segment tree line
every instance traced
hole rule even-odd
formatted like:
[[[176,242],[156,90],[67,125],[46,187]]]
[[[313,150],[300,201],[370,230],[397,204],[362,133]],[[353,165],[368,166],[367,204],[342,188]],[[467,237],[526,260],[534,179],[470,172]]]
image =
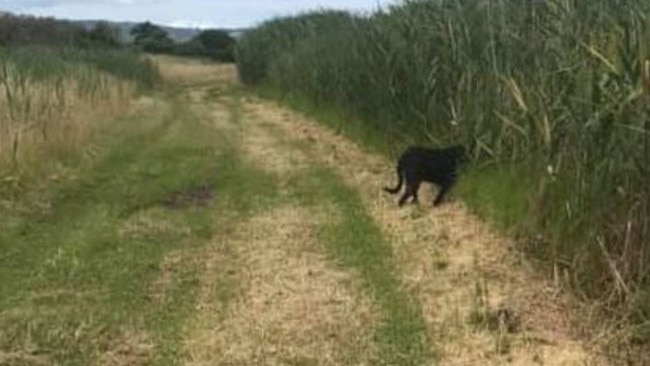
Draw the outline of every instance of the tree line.
[[[163,28],[149,22],[139,23],[130,30],[131,40],[121,39],[119,30],[106,22],[97,22],[91,28],[69,21],[28,16],[19,16],[6,13],[0,13],[0,47],[11,47],[31,45],[40,45],[79,48],[116,48],[131,47],[147,52],[156,53],[173,54],[185,56],[206,57],[219,61],[228,62],[234,61],[234,50],[235,40],[227,31],[212,29],[202,31],[190,40],[181,42],[175,41]]]
[[[175,42],[163,28],[149,22],[144,22],[133,27],[130,32],[135,46],[146,52],[157,53],[175,54],[185,56],[199,56],[208,57],[215,60],[227,62],[234,62],[234,52],[235,40],[227,31],[214,29],[204,30],[190,40],[182,42]]]

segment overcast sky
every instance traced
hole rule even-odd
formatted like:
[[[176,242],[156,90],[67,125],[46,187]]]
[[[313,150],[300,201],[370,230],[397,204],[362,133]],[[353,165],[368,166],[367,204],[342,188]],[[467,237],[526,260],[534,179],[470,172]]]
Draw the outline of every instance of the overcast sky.
[[[293,14],[301,11],[322,8],[346,9],[354,11],[369,11],[395,3],[400,0],[206,0],[0,0],[0,10],[16,13],[55,17],[69,19],[102,19],[118,21],[143,21],[147,20],[168,25],[199,27],[248,27],[275,16]]]

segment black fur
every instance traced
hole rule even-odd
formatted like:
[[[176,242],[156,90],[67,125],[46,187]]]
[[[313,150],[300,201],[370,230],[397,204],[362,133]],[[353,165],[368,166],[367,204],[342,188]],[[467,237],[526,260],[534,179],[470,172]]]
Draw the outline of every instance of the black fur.
[[[434,202],[434,206],[440,205],[445,195],[455,183],[458,172],[458,166],[465,160],[466,156],[465,148],[460,145],[454,145],[446,148],[436,149],[414,146],[407,149],[398,160],[397,169],[398,185],[394,188],[384,188],[384,190],[392,194],[398,193],[404,184],[406,189],[399,201],[401,207],[409,197],[413,197],[412,203],[418,203],[418,198],[417,193],[422,181],[437,184],[440,188],[439,192]]]

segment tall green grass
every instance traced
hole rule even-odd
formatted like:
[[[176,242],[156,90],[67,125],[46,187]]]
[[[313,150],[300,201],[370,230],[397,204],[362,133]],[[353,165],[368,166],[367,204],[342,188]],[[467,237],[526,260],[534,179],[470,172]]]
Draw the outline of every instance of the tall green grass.
[[[626,314],[641,325],[650,323],[650,306],[642,300],[650,294],[650,3],[643,1],[587,1],[431,0],[406,2],[367,17],[338,12],[322,11],[268,22],[246,33],[237,45],[237,61],[241,79],[247,84],[264,86],[308,101],[314,107],[340,111],[370,130],[376,131],[395,147],[415,142],[441,145],[459,141],[470,148],[476,160],[502,168],[483,175],[489,182],[483,185],[480,172],[467,184],[473,185],[465,191],[488,191],[503,180],[526,189],[504,203],[484,198],[475,200],[478,204],[492,205],[493,217],[507,217],[506,223],[535,239],[526,246],[547,263],[571,273],[572,282],[581,293],[611,309],[635,303]],[[512,176],[508,171],[525,175],[525,179]],[[518,221],[513,213],[523,213]]]

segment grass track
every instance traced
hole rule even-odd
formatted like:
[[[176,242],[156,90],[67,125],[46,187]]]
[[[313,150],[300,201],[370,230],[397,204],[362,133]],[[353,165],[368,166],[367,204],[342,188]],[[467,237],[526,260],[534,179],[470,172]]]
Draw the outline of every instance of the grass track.
[[[342,169],[327,163],[327,149],[338,140],[308,124],[292,126],[292,116],[268,107],[231,83],[232,77],[214,76],[221,68],[165,61],[177,78],[153,98],[155,102],[140,114],[116,122],[101,138],[95,158],[59,162],[68,176],[20,191],[1,191],[0,214],[12,216],[0,226],[0,263],[0,364],[16,365],[35,364],[96,365],[116,364],[195,365],[225,365],[229,359],[247,364],[346,365],[370,364],[405,365],[433,364],[447,356],[437,346],[475,336],[498,337],[484,329],[473,329],[457,314],[453,323],[430,312],[450,313],[440,295],[418,291],[422,288],[434,289],[429,260],[448,261],[448,265],[437,269],[440,280],[474,284],[462,262],[456,265],[454,257],[442,258],[448,244],[439,236],[405,238],[397,247],[390,224],[412,231],[415,219],[432,225],[423,209],[408,213],[406,219],[383,206],[384,216],[368,204],[369,193],[361,188],[382,174],[373,166],[380,162],[342,141],[343,164],[362,163],[365,170],[352,178],[341,175]],[[317,140],[304,140],[289,132],[304,129],[316,134]],[[466,256],[460,240],[449,252]],[[474,348],[479,358],[493,350],[487,346]],[[436,258],[427,257],[428,245],[436,246]],[[446,215],[458,214],[456,207],[448,207]],[[245,339],[261,339],[261,345],[247,343]],[[434,339],[441,330],[450,339]],[[418,259],[405,255],[416,249]],[[493,365],[504,359],[494,355]]]
[[[165,92],[155,94],[155,103],[149,110],[118,121],[96,142],[98,155],[91,159],[73,159],[61,162],[67,177],[21,191],[2,191],[2,209],[13,218],[1,223],[0,248],[5,255],[0,258],[0,363],[16,364],[35,363],[83,365],[122,362],[137,364],[180,364],[185,358],[183,331],[194,315],[204,269],[201,258],[210,253],[207,244],[259,211],[285,202],[277,183],[279,178],[245,163],[236,145],[237,135],[205,123],[211,116],[187,95],[195,85],[170,84]],[[342,221],[321,226],[318,237],[335,262],[359,272],[372,297],[379,303],[383,314],[376,336],[384,363],[419,364],[423,360],[422,323],[415,305],[399,289],[390,258],[390,250],[368,216],[364,214],[356,194],[325,169],[316,169],[293,177],[299,182],[289,193],[289,199],[301,205],[322,205],[308,197],[326,197],[344,213]],[[212,300],[224,309],[241,294],[240,285],[227,276],[218,275],[213,285],[216,289]],[[231,96],[229,103],[223,104],[231,123],[236,126],[242,124],[240,90],[211,90],[205,98]],[[213,197],[200,205],[177,208],[173,198],[206,186],[213,192]],[[225,250],[225,261],[236,261]],[[351,354],[345,358],[351,362],[360,358]]]

